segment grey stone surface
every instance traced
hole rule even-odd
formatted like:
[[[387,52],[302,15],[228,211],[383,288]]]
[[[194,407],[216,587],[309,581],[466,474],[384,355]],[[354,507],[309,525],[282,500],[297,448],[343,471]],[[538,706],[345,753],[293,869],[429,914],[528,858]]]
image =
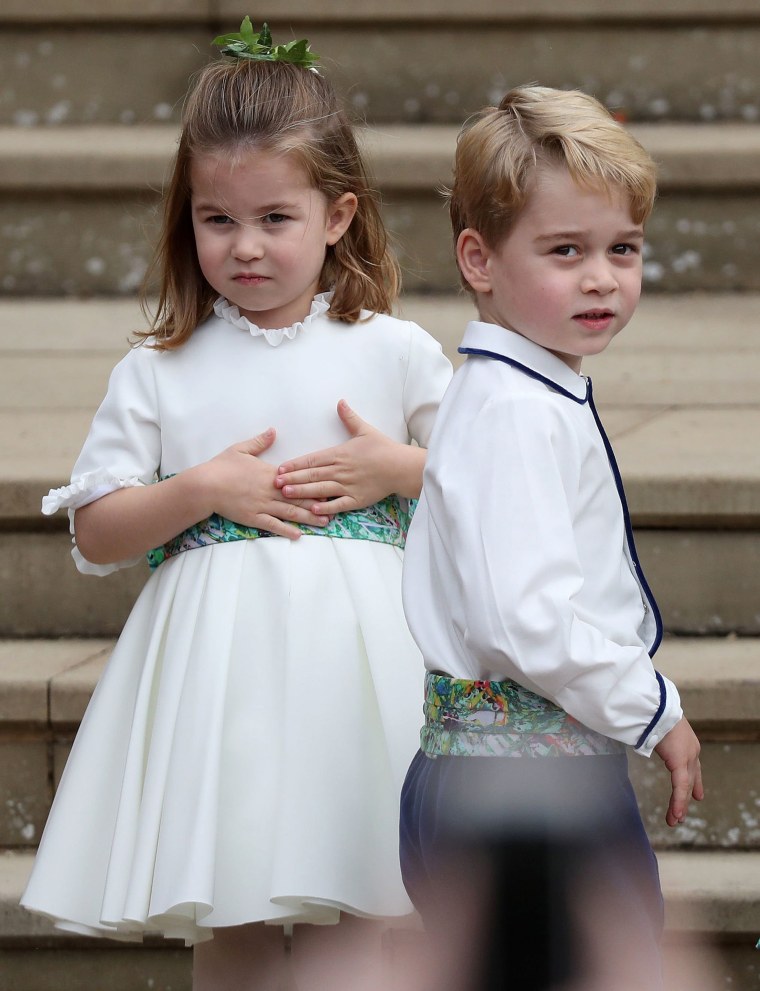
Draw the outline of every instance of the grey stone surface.
[[[52,23],[107,22],[113,20],[119,22],[174,21],[180,16],[183,20],[206,21],[217,11],[217,0],[110,0],[106,6],[98,0],[66,0],[65,4],[58,0],[41,0],[32,7],[23,0],[6,0],[3,9],[2,20],[9,23],[34,24],[38,22]]]
[[[661,609],[666,630],[682,634],[724,634],[735,632],[751,635],[760,634],[760,597],[758,591],[757,576],[760,572],[760,534],[756,531],[711,531],[643,529],[636,532],[636,539],[644,571]]]
[[[36,846],[39,841],[49,809],[52,796],[52,783],[49,778],[47,741],[39,738],[7,739],[0,737],[0,847],[13,847]]]
[[[50,701],[51,684],[63,673],[79,667],[104,647],[101,641],[60,641],[0,640],[0,724],[16,724],[24,730],[46,728],[51,718]]]
[[[670,930],[702,931],[716,933],[744,934],[755,939],[760,928],[760,855],[754,852],[732,852],[712,851],[708,853],[669,851],[658,856],[662,884],[666,897],[666,925]]]
[[[655,527],[680,526],[756,528],[760,520],[760,457],[751,439],[760,427],[760,409],[752,407],[726,409],[690,407],[656,413],[616,438],[616,455],[624,476],[628,500],[639,526]],[[737,383],[737,393],[741,393],[741,383]],[[614,383],[613,379],[608,386],[611,393]]]
[[[568,21],[593,19],[627,22],[645,17],[657,21],[682,20],[723,20],[734,17],[756,19],[758,11],[753,0],[671,0],[666,4],[653,0],[631,0],[623,5],[611,5],[605,0],[575,0],[558,8],[557,0],[512,0],[507,6],[498,0],[476,0],[467,6],[467,18],[495,22],[556,20],[559,14]],[[111,0],[104,9],[98,0],[68,0],[64,6],[57,0],[40,0],[32,7],[20,0],[6,0],[2,18],[9,22],[16,22],[102,20],[130,21],[173,20],[180,14],[185,20],[202,21],[219,15],[232,24],[241,16],[234,0]],[[318,11],[320,20],[325,21],[444,20],[456,19],[462,17],[462,5],[455,0],[421,0],[411,8],[404,0],[363,0],[360,5],[353,0],[333,0]],[[261,19],[271,21],[278,17],[303,19],[314,15],[313,0],[278,0],[277,4],[264,3],[257,13]]]
[[[674,828],[666,826],[665,817],[671,790],[669,773],[656,756],[649,760],[633,755],[629,756],[629,769],[650,840],[658,848],[678,847],[699,848],[760,849],[760,782],[757,771],[760,766],[760,742],[718,742],[703,738],[700,757],[706,792],[705,799],[701,803],[692,802],[686,821]],[[692,718],[687,704],[685,710],[687,717]],[[760,655],[757,668],[760,673]]]
[[[38,199],[31,196],[13,194],[0,198],[0,288],[7,294],[20,294],[40,296],[134,294],[142,283],[151,254],[155,228],[154,215],[158,200],[156,196],[112,193],[82,197],[47,194]]]
[[[63,729],[79,726],[95,686],[104,669],[113,647],[113,641],[83,641],[79,646],[83,659],[81,663],[56,674],[51,678],[49,686],[50,704],[50,725],[58,733]]]
[[[69,555],[70,539],[67,533],[0,533],[0,637],[57,636],[77,636],[106,637],[118,634],[147,575],[147,565],[130,568],[104,579],[78,574]]]
[[[59,27],[49,24],[30,29],[23,25],[13,26],[4,25],[0,30],[0,122],[23,127],[67,125],[77,123],[110,122],[126,125],[177,120],[180,100],[184,94],[190,76],[215,50],[210,47],[213,29],[180,24],[143,26],[135,23],[126,27],[97,24]]]
[[[353,11],[337,22],[325,23],[326,4],[290,17],[277,8],[269,20],[277,38],[308,36],[326,71],[356,113],[375,122],[460,122],[469,114],[497,100],[512,86],[534,81],[550,86],[583,88],[631,120],[758,120],[760,89],[756,68],[760,18],[734,20],[728,15],[704,23],[687,16],[654,23],[644,20],[567,21],[568,5],[554,6],[555,19],[515,19],[501,13],[484,23],[457,10],[455,16],[414,18],[384,16],[373,24]],[[24,126],[58,126],[83,122],[144,123],[178,118],[181,100],[192,72],[216,54],[210,43],[218,29],[234,30],[241,19],[239,7],[222,22],[189,20],[124,24],[105,21],[40,25],[30,31],[25,25],[4,23],[0,35],[0,122]]]
[[[701,727],[722,723],[727,727],[733,724],[745,727],[745,732],[754,734],[750,739],[760,738],[760,638],[727,636],[729,637],[665,637],[656,656],[657,667],[678,685],[683,705],[691,720]],[[730,738],[730,732],[726,732],[723,739]],[[739,739],[741,734],[735,733],[734,738]]]
[[[8,991],[75,991],[106,988],[110,991],[190,991],[192,983],[191,974],[192,950],[175,947],[143,948],[104,946],[100,940],[96,945],[49,948],[46,944],[20,947],[0,947],[0,965]]]

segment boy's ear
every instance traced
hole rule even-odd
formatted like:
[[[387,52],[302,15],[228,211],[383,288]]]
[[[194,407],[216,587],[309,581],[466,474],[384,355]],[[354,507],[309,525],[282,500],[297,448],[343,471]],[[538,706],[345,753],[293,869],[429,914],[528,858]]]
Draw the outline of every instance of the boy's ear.
[[[488,263],[489,258],[492,252],[479,232],[472,228],[466,228],[460,234],[457,240],[456,251],[458,265],[463,276],[476,293],[486,293],[491,291],[491,282]]]
[[[326,243],[333,246],[343,235],[350,225],[356,212],[358,204],[357,196],[351,192],[346,192],[329,204],[328,209],[326,235]]]

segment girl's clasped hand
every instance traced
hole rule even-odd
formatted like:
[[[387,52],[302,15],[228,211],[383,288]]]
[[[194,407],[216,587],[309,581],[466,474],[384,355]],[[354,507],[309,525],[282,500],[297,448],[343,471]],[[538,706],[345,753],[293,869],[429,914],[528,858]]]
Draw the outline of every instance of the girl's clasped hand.
[[[421,448],[395,442],[358,416],[345,401],[338,402],[337,413],[352,438],[346,443],[290,460],[279,467],[274,483],[287,500],[296,500],[299,505],[322,517],[363,508],[377,502],[391,491],[408,498],[419,497],[425,453]]]
[[[392,492],[408,498],[419,496],[425,453],[423,449],[394,441],[363,419],[342,399],[337,405],[337,413],[351,439],[330,448],[292,459],[277,468],[260,458],[274,443],[277,431],[271,427],[247,441],[232,445],[207,463],[206,469],[214,480],[214,512],[248,526],[260,528],[290,539],[299,539],[304,532],[291,524],[325,527],[334,514],[354,511],[370,506]]]

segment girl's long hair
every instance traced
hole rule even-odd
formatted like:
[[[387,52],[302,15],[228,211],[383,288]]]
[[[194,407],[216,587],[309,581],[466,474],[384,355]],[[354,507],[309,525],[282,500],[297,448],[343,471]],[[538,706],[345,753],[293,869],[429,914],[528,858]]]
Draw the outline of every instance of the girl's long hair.
[[[319,284],[320,291],[333,290],[329,314],[330,318],[356,323],[363,310],[389,313],[398,294],[400,279],[398,264],[389,247],[375,192],[371,189],[353,129],[330,84],[322,75],[308,69],[280,62],[258,62],[225,58],[209,64],[200,71],[185,104],[179,145],[165,198],[161,230],[141,295],[141,304],[151,323],[150,330],[135,335],[166,351],[181,346],[200,322],[210,315],[217,294],[202,275],[196,252],[190,205],[190,172],[194,156],[224,153],[233,161],[250,150],[259,150],[292,156],[305,171],[313,187],[331,202],[348,191],[358,196],[358,209],[347,231],[335,245],[328,246]],[[148,300],[149,286],[157,281],[159,289],[157,306],[153,315]]]

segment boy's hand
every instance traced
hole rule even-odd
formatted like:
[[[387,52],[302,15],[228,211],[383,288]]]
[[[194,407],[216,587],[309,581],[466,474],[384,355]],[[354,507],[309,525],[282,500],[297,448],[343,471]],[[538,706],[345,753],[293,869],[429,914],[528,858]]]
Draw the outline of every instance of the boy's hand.
[[[300,500],[302,505],[307,505],[307,500],[319,500],[309,507],[314,514],[327,515],[357,510],[369,506],[392,493],[413,497],[419,494],[425,451],[394,441],[362,419],[343,399],[337,406],[338,415],[350,434],[350,439],[341,444],[296,458],[279,467],[275,484],[285,498]]]
[[[673,827],[684,821],[691,797],[700,802],[704,795],[699,757],[700,749],[699,741],[687,720],[683,717],[671,731],[667,733],[654,750],[663,761],[671,776],[672,792],[666,816],[666,825]]]

